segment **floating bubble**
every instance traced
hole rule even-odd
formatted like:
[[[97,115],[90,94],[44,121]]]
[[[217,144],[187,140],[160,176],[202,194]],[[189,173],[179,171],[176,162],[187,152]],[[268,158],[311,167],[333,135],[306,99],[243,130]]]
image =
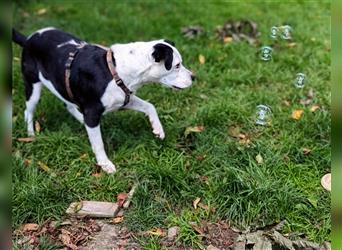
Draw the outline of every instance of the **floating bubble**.
[[[268,106],[264,105],[259,105],[257,106],[256,115],[257,115],[256,122],[257,125],[265,125],[270,121],[271,115],[271,110]]]
[[[263,46],[261,49],[261,54],[260,56],[263,61],[269,61],[272,57],[272,48],[268,46]]]
[[[274,26],[271,28],[271,36],[270,34],[271,38],[276,39],[278,35],[279,29],[278,27]]]
[[[296,76],[296,81],[295,79],[294,85],[298,88],[303,88],[305,84],[305,74],[301,73],[298,73]]]
[[[285,26],[281,26],[281,38],[285,39],[286,40],[292,39],[291,38],[291,34],[292,30],[291,26],[287,25],[283,25]]]

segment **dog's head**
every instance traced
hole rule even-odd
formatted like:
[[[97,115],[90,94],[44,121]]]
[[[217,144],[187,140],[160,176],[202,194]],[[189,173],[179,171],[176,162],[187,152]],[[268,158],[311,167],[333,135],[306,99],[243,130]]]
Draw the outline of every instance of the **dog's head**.
[[[149,73],[155,80],[169,87],[177,89],[183,89],[191,86],[192,82],[195,78],[192,72],[183,66],[182,62],[182,58],[179,52],[175,47],[174,43],[170,41],[166,40],[161,40],[156,42],[153,46],[151,57],[152,63]]]

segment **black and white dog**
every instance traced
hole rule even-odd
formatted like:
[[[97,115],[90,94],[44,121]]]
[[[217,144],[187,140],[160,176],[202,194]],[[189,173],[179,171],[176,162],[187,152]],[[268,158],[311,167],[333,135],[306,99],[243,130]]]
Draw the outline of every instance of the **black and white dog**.
[[[165,136],[164,131],[155,108],[151,103],[145,101],[134,95],[135,91],[144,83],[151,82],[158,82],[171,88],[180,89],[189,87],[194,79],[193,73],[183,66],[181,55],[172,42],[165,40],[158,40],[147,42],[136,42],[125,44],[114,44],[109,48],[113,54],[113,59],[116,71],[126,87],[133,93],[129,96],[129,102],[124,106],[127,95],[116,83],[108,66],[106,56],[108,51],[104,47],[87,43],[70,34],[54,28],[50,27],[36,31],[28,38],[13,29],[13,41],[23,47],[22,56],[22,72],[25,84],[26,102],[25,119],[29,136],[34,136],[33,116],[35,108],[39,100],[41,91],[43,85],[49,89],[52,93],[64,102],[68,110],[79,122],[84,123],[97,163],[105,172],[112,173],[116,171],[115,165],[109,160],[105,151],[100,128],[100,119],[102,114],[122,108],[144,112],[149,118],[154,134],[162,140]],[[66,81],[66,63],[71,52],[77,51],[70,68],[70,76]],[[72,99],[68,93],[68,89],[74,94]],[[67,80],[71,82],[69,88],[65,85]]]

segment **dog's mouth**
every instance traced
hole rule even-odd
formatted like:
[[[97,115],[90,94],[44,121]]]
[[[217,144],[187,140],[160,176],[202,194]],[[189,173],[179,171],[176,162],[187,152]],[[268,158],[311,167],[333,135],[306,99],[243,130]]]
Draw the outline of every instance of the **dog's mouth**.
[[[179,86],[172,85],[173,90],[174,89],[181,90],[184,88],[177,87]]]

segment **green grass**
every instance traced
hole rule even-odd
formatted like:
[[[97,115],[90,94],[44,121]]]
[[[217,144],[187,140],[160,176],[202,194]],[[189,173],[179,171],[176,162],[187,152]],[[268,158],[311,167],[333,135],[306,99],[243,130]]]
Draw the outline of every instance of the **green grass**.
[[[49,218],[61,219],[68,204],[81,199],[115,201],[117,192],[127,192],[133,183],[139,183],[131,208],[125,218],[126,225],[136,231],[175,225],[181,226],[180,240],[187,246],[191,245],[196,248],[200,242],[189,224],[190,220],[208,220],[227,219],[240,228],[255,228],[287,219],[284,232],[302,232],[311,240],[319,242],[330,239],[330,194],[320,187],[320,178],[330,170],[330,55],[330,5],[326,3],[269,4],[173,2],[158,3],[150,1],[111,3],[32,1],[25,3],[14,4],[14,27],[26,34],[45,26],[57,26],[90,42],[106,44],[162,38],[173,39],[182,54],[185,65],[197,73],[198,79],[191,88],[183,91],[173,91],[154,84],[140,89],[137,95],[155,104],[166,133],[166,138],[163,142],[154,138],[148,121],[143,114],[129,111],[109,114],[102,119],[103,136],[108,155],[119,168],[115,175],[103,175],[99,178],[91,176],[95,162],[84,128],[71,116],[54,96],[44,89],[35,117],[41,122],[42,130],[34,143],[23,143],[13,140],[13,229],[26,222],[42,222]],[[259,46],[254,47],[244,43],[221,44],[215,37],[215,27],[222,24],[228,19],[247,19],[257,22],[261,33]],[[25,101],[19,61],[13,61],[13,138],[27,136],[23,116]],[[275,44],[269,37],[270,26],[288,23],[295,29],[293,35],[296,46],[292,48],[287,47],[287,42],[281,41]],[[267,104],[273,111],[271,126],[260,127],[255,125],[254,115],[257,104]],[[180,28],[189,25],[202,25],[207,32],[203,37],[191,41],[181,36]],[[227,133],[230,126],[240,126],[243,132],[251,135],[251,145],[241,145]],[[321,105],[321,109],[313,113],[299,102],[311,87],[315,93],[312,103]],[[260,46],[274,44],[273,61],[263,63],[256,54]],[[192,209],[192,201],[200,196],[203,202],[216,210],[211,213]],[[293,87],[293,80],[300,71],[307,75],[306,86],[302,91]],[[191,134],[189,138],[184,138],[185,127],[203,124],[205,129],[202,133]],[[159,238],[143,238],[141,244],[147,249],[158,249]],[[38,168],[38,161],[46,163],[58,176],[54,177]],[[298,122],[290,118],[293,109],[305,109],[303,116]],[[198,54],[203,54],[207,60],[203,66],[198,63]],[[255,160],[255,156],[260,153],[265,163],[258,165]],[[14,46],[13,56],[20,57],[20,47]],[[36,14],[42,7],[48,11],[43,15]],[[302,151],[306,147],[313,151],[305,156]],[[29,166],[25,166],[25,158],[32,161]],[[283,104],[283,99],[290,102],[289,108]],[[200,161],[195,157],[205,155],[204,160]]]

